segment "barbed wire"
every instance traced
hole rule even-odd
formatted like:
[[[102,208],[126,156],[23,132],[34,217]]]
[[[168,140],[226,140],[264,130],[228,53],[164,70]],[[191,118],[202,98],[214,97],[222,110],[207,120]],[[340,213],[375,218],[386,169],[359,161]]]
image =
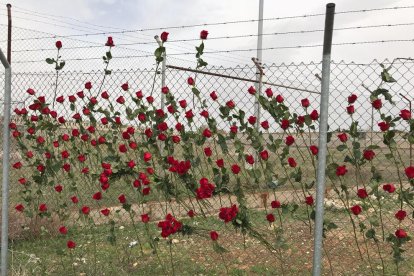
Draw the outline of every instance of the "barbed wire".
[[[414,22],[410,22],[408,23],[384,24],[375,25],[371,25],[355,26],[338,28],[334,29],[335,31],[352,30],[360,29],[381,28],[391,27],[410,26],[414,25]],[[291,34],[300,34],[320,32],[324,32],[324,29],[315,29],[311,30],[303,30],[283,32],[266,33],[261,35],[266,36],[288,35]],[[210,40],[229,39],[240,38],[255,37],[259,34],[246,34],[244,35],[212,37],[208,39]],[[116,46],[146,45],[156,44],[156,42],[154,41],[146,42],[122,43],[117,44]],[[55,48],[38,48],[34,49],[30,49],[14,50],[11,52],[23,52],[40,51],[55,50]],[[99,48],[103,45],[94,45],[92,46],[85,46],[65,47],[65,49],[78,49],[95,48]],[[183,39],[179,40],[173,40],[167,42],[169,43],[190,41],[199,41],[199,39]]]
[[[352,45],[375,44],[385,43],[406,42],[414,42],[414,39],[392,39],[388,40],[383,40],[365,41],[345,42],[335,43],[331,44],[337,46]],[[258,50],[277,50],[299,48],[309,48],[322,47],[324,44],[316,44],[312,45],[306,45],[286,46],[272,47],[262,48]],[[226,53],[229,52],[244,52],[257,51],[257,48],[252,48],[250,49],[235,49],[212,51],[208,52],[204,52],[204,54]],[[115,59],[127,58],[150,57],[154,55],[147,55],[135,56],[131,55],[129,56],[124,56],[112,57]],[[98,60],[103,58],[73,58],[71,59],[66,59],[66,61],[71,61],[92,60]],[[196,53],[192,52],[184,52],[182,53],[172,53],[167,56],[188,55],[192,55]],[[44,60],[28,60],[26,61],[17,61],[14,63],[21,63],[28,62],[26,63],[40,62],[44,62]]]

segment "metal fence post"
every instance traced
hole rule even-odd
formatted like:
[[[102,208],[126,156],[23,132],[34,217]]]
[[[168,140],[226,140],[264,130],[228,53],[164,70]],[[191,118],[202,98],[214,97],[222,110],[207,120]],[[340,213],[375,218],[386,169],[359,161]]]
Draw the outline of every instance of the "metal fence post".
[[[317,176],[315,222],[314,243],[313,266],[313,276],[317,276],[321,275],[323,240],[324,201],[325,183],[325,172],[326,166],[327,144],[328,118],[329,96],[330,72],[331,52],[333,28],[335,8],[335,3],[330,3],[326,5],[326,12],[324,38],[323,52],[322,71],[321,96],[320,105],[319,145]]]
[[[9,125],[10,121],[11,97],[11,67],[1,49],[0,50],[0,58],[3,65],[5,69],[5,81],[4,100],[3,131],[3,159],[2,192],[2,211],[1,234],[1,263],[0,261],[1,269],[1,276],[6,276],[8,267],[7,263],[8,249],[8,225],[9,185],[9,167],[10,145]]]
[[[262,41],[263,35],[262,37],[263,29],[263,12],[264,0],[259,0],[259,13],[258,30],[257,51],[257,60],[262,63]],[[261,95],[262,85],[262,71],[257,68],[256,71],[256,78],[258,82],[256,83],[255,84],[256,89],[259,96]],[[259,130],[260,126],[260,105],[258,101],[257,99],[254,106],[254,110],[256,118],[256,129]]]

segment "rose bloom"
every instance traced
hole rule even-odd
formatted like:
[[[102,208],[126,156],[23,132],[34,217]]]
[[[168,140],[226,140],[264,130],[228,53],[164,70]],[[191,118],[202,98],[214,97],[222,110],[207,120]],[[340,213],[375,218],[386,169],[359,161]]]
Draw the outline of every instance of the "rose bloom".
[[[221,168],[224,167],[224,160],[222,159],[218,159],[216,162],[217,166]]]
[[[341,142],[345,142],[349,139],[348,138],[346,133],[341,133],[337,135],[337,136]]]
[[[393,193],[396,189],[394,185],[392,184],[384,184],[383,186],[383,190],[388,192],[389,193]]]
[[[267,221],[271,223],[275,221],[275,218],[273,214],[267,214],[266,217]]]
[[[238,174],[239,173],[241,169],[240,168],[237,164],[235,164],[231,166],[231,169],[234,174]]]
[[[288,161],[289,166],[293,168],[297,166],[297,164],[294,158],[290,157],[289,157],[287,161]]]
[[[66,235],[68,231],[66,227],[65,226],[61,226],[60,228],[59,226],[59,231],[62,235]]]
[[[318,112],[317,110],[313,110],[310,114],[311,115],[309,115],[311,119],[315,121],[316,120],[318,120],[319,116]]]
[[[91,82],[86,82],[85,84],[85,88],[88,90],[89,90],[93,87],[92,86]]]
[[[289,146],[293,144],[295,140],[294,137],[289,135],[289,137],[288,135],[285,139],[285,143],[288,147]]]
[[[48,209],[46,204],[44,203],[43,203],[39,205],[39,211],[42,212],[46,212]]]
[[[230,108],[231,109],[232,109],[236,106],[235,105],[234,101],[230,100],[231,101],[226,102],[226,106]]]
[[[355,111],[355,109],[353,105],[348,105],[346,109],[348,114],[353,114]]]
[[[126,202],[126,198],[124,194],[121,194],[118,198],[118,199],[121,204],[125,204]]]
[[[207,39],[208,33],[208,31],[206,30],[202,30],[200,33],[200,39],[204,40]]]
[[[245,158],[246,162],[251,165],[254,164],[254,159],[253,155],[246,155]]]
[[[362,209],[360,205],[355,205],[350,208],[351,212],[355,215],[359,215],[362,211]]]
[[[357,194],[358,197],[362,199],[364,199],[368,197],[368,194],[366,190],[362,188],[360,189],[358,189]]]
[[[388,123],[383,121],[384,122],[379,122],[378,125],[380,128],[380,130],[384,132],[388,130],[389,129],[389,125]]]
[[[305,197],[305,203],[310,206],[311,206],[315,203],[314,202],[313,196],[309,196]]]
[[[115,46],[113,40],[114,39],[110,36],[108,36],[107,41],[105,44],[105,46],[114,47]]]
[[[403,109],[405,110],[401,110],[400,115],[400,117],[404,120],[410,120],[411,118],[411,112],[409,110]]]
[[[102,215],[103,214],[105,216],[109,216],[110,212],[111,211],[107,208],[103,209],[100,211]]]
[[[267,96],[268,98],[269,96],[269,98],[273,96],[273,90],[272,92],[271,88],[267,88],[265,91],[265,92]]]
[[[280,208],[281,206],[281,205],[280,201],[276,200],[275,200],[271,202],[271,207],[274,208]]]
[[[396,218],[400,221],[404,220],[407,215],[406,211],[402,210],[398,210],[395,214],[395,218]]]
[[[162,41],[162,42],[166,42],[168,38],[169,33],[164,31],[164,32],[161,33],[160,38]]]
[[[318,153],[318,147],[314,145],[311,145],[309,148],[311,152],[313,155],[317,155]]]
[[[144,223],[148,223],[150,220],[150,218],[148,214],[142,214],[141,217],[141,221]]]
[[[187,80],[187,84],[191,86],[193,86],[195,83],[194,79],[191,77],[190,76]]]
[[[342,166],[338,166],[336,171],[336,175],[339,176],[344,176],[347,172],[346,166],[344,165]]]
[[[414,177],[414,167],[412,166],[410,166],[406,168],[405,171],[406,176],[410,179],[413,179]]]
[[[382,107],[382,103],[381,99],[377,99],[373,101],[372,104],[373,107],[378,110],[379,109]]]
[[[365,159],[369,161],[373,160],[373,159],[375,156],[375,152],[371,150],[364,150],[363,155]]]
[[[210,147],[206,147],[208,148],[204,148],[204,152],[207,157],[210,157],[212,155],[212,151]]]
[[[269,127],[269,123],[266,119],[266,121],[261,122],[261,126],[265,129],[267,130]]]
[[[401,239],[403,238],[407,238],[408,236],[408,234],[402,229],[397,229],[395,233],[395,235],[396,237]]]
[[[216,241],[218,239],[219,235],[216,231],[212,231],[211,230],[210,235],[211,240]]]
[[[353,94],[351,94],[348,98],[348,103],[351,104],[355,103],[355,102],[357,99],[357,95]]]
[[[260,152],[260,156],[262,160],[268,160],[269,156],[269,154],[267,150],[264,150]]]
[[[217,97],[216,91],[214,91],[210,93],[210,96],[214,101],[217,100],[218,96]]]
[[[192,218],[196,215],[195,214],[194,210],[189,210],[187,213],[187,215],[191,218]]]
[[[129,85],[127,82],[121,85],[122,90],[127,91],[129,89]]]
[[[252,86],[251,85],[248,89],[248,93],[252,95],[255,95],[256,93],[256,89]]]
[[[62,42],[60,41],[56,41],[55,45],[57,49],[61,49],[62,47]]]
[[[168,94],[169,92],[169,88],[167,86],[163,86],[165,87],[162,87],[161,92],[164,94]]]
[[[280,124],[282,129],[285,130],[288,128],[289,128],[289,120],[285,119],[283,119],[282,121],[281,119],[281,124]]]
[[[308,99],[306,98],[301,100],[301,105],[305,108],[309,107],[310,103]]]
[[[76,247],[76,243],[74,241],[70,240],[67,242],[67,247],[70,249],[74,249]]]

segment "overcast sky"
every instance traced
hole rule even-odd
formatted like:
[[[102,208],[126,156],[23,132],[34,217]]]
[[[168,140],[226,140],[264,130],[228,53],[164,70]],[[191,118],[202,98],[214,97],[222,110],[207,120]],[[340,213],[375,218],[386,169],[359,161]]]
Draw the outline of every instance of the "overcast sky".
[[[196,24],[239,20],[254,19],[258,17],[259,0],[169,0],[73,0],[69,1],[43,0],[1,0],[0,24],[7,24],[5,3],[11,3],[13,7],[13,24],[17,27],[22,27],[59,35],[81,34],[158,27]],[[377,59],[412,56],[412,42],[391,43],[339,46],[333,46],[332,58],[337,61],[341,60],[360,62],[366,62]],[[413,9],[402,9],[360,13],[338,14],[335,19],[335,28],[371,25],[413,23]],[[334,33],[333,43],[414,38],[414,25],[407,26],[377,28],[358,30],[341,30]],[[298,0],[294,1],[264,0],[264,18],[271,18],[307,14],[324,13],[327,1],[315,0]],[[170,40],[179,39],[197,38],[201,29],[209,30],[209,37],[257,34],[257,22],[235,24],[177,29],[164,29],[170,33]],[[268,50],[263,52],[263,62],[268,63],[321,61],[321,47],[298,49]],[[322,29],[324,24],[324,16],[264,21],[264,33]],[[263,48],[273,47],[322,44],[323,32],[315,32],[307,34],[273,35],[263,37]],[[336,11],[343,11],[414,5],[414,0],[338,0],[336,4]],[[206,51],[256,48],[257,37],[232,39],[206,40]],[[206,55],[210,64],[230,66],[251,63],[250,58],[257,55],[255,51]],[[115,44],[139,42],[153,42],[153,36],[161,31],[150,31],[130,33],[126,35],[114,34]],[[156,44],[148,45],[134,45],[122,47],[135,50],[118,50],[118,55],[124,55],[152,53]],[[168,53],[172,54],[186,52],[193,52],[197,41],[181,43],[171,43],[167,45]],[[41,40],[32,45],[15,43],[13,49],[50,48],[51,41]],[[75,37],[83,41],[81,45],[90,45],[94,42],[104,43],[107,34],[99,36]],[[31,51],[30,55],[14,54],[15,59],[37,59],[36,55]],[[102,50],[91,52],[84,50],[84,55],[100,57]],[[62,38],[64,45],[79,46],[81,42],[76,43],[66,38]],[[25,36],[39,36],[42,34],[26,32]],[[193,56],[179,56],[186,60],[194,60]],[[4,25],[2,29],[2,42],[6,37]]]

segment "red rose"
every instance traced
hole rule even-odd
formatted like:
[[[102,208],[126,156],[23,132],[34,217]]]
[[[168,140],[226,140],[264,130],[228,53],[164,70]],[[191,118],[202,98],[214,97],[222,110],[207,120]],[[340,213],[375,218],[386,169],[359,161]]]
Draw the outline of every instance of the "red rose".
[[[60,96],[56,98],[56,101],[60,103],[63,103],[64,101],[64,97],[62,96]]]
[[[399,210],[395,213],[395,217],[400,221],[404,220],[407,215],[406,211],[403,210]]]
[[[56,185],[54,188],[56,192],[61,193],[63,189],[63,186],[59,184],[60,185]]]
[[[147,152],[145,152],[143,158],[145,162],[149,162],[150,161],[152,156],[151,153]]]
[[[204,40],[207,39],[208,33],[208,31],[206,30],[202,30],[200,33],[200,39]]]
[[[124,194],[121,194],[118,198],[118,199],[121,204],[125,204],[126,202],[126,198]]]
[[[82,99],[84,98],[84,92],[82,91],[78,91],[80,92],[77,92],[78,97]]]
[[[76,243],[74,241],[70,240],[67,242],[67,247],[70,249],[74,249],[76,247]]]
[[[265,91],[265,92],[267,96],[268,98],[269,96],[269,98],[273,96],[273,90],[272,92],[271,88],[267,88]]]
[[[271,207],[274,208],[280,208],[281,206],[281,205],[280,201],[275,200],[271,202]]]
[[[290,157],[289,157],[287,161],[288,161],[289,166],[293,168],[297,166],[297,164],[294,158]]]
[[[364,199],[368,197],[368,194],[366,190],[362,188],[360,189],[358,189],[357,194],[358,197],[362,199]]]
[[[252,95],[255,95],[256,93],[256,89],[252,86],[251,85],[248,89],[248,93]]]
[[[230,128],[230,132],[234,134],[237,134],[238,130],[238,127],[236,125],[232,125]]]
[[[261,122],[261,126],[265,129],[267,130],[269,127],[269,123],[266,119],[266,121]]]
[[[251,116],[248,118],[248,122],[252,125],[254,125],[256,122],[256,117],[255,116]]]
[[[160,37],[162,41],[162,42],[166,42],[168,38],[169,33],[164,31],[164,32],[161,33]]]
[[[150,187],[147,187],[142,190],[142,194],[145,196],[149,194],[150,192]]]
[[[105,91],[101,93],[101,97],[104,99],[109,99],[109,95],[107,91]]]
[[[403,238],[407,238],[408,236],[408,234],[402,229],[398,229],[397,231],[396,229],[395,235],[396,237],[401,239]]]
[[[62,42],[60,41],[56,41],[55,45],[57,49],[61,49],[62,47]]]
[[[410,179],[413,179],[414,177],[414,167],[412,166],[410,166],[406,168],[405,171],[406,176]]]
[[[120,144],[119,147],[119,151],[122,153],[126,153],[127,152],[127,148],[125,144]]]
[[[234,101],[230,100],[231,101],[226,102],[226,106],[230,108],[231,109],[235,108],[235,104]]]
[[[75,204],[79,202],[78,198],[76,196],[72,196],[71,199],[71,201]]]
[[[338,166],[336,170],[336,175],[338,176],[342,176],[346,174],[347,172],[346,166],[344,165],[342,166]]]
[[[353,94],[352,93],[349,97],[348,95],[348,102],[349,104],[353,104],[357,99],[357,95]]]
[[[313,110],[310,114],[311,115],[309,115],[311,119],[315,121],[316,120],[318,120],[319,116],[318,112],[317,110]]]
[[[195,83],[194,79],[191,77],[190,76],[187,80],[187,84],[193,86]]]
[[[140,99],[142,99],[144,96],[142,91],[141,90],[136,92],[136,97]]]
[[[355,205],[350,208],[351,212],[355,215],[359,215],[362,211],[362,209],[360,205]]]
[[[196,215],[195,214],[194,210],[189,210],[187,213],[187,215],[191,218],[192,218]]]
[[[209,183],[207,178],[202,178],[200,181],[200,186],[196,190],[197,199],[201,199],[210,198],[212,195],[215,189],[215,187],[213,184]]]
[[[23,212],[25,208],[24,207],[22,204],[19,204],[15,206],[16,211],[21,212]]]
[[[165,87],[162,87],[161,92],[164,94],[168,94],[169,92],[169,88],[167,86],[163,86]]]
[[[185,117],[190,120],[194,117],[194,115],[192,111],[193,110],[189,110],[185,112]]]
[[[285,144],[288,146],[292,145],[295,141],[294,137],[289,135],[289,137],[288,135],[285,139]]]
[[[65,226],[61,226],[60,228],[59,226],[59,231],[62,235],[66,235],[68,231],[66,227]]]
[[[389,193],[393,193],[396,189],[394,185],[392,184],[384,184],[383,186],[383,190],[388,192]]]
[[[275,218],[273,214],[267,214],[266,217],[267,221],[271,223],[275,221]]]
[[[211,230],[210,235],[211,240],[216,241],[218,239],[219,235],[216,231],[212,231]]]
[[[388,130],[389,129],[389,125],[388,123],[383,121],[383,122],[378,123],[378,125],[380,128],[380,130],[384,132]]]
[[[116,102],[120,104],[124,104],[125,102],[125,100],[123,96],[121,96],[117,98],[116,101]]]
[[[300,126],[304,126],[303,125],[305,121],[305,116],[298,116],[296,121],[295,123]]]
[[[238,174],[239,173],[241,169],[240,168],[237,164],[235,164],[231,166],[231,169],[234,174]]]
[[[353,105],[349,105],[348,107],[347,105],[346,111],[347,109],[347,113],[351,115],[352,114],[355,112],[355,109]]]
[[[378,110],[379,109],[382,107],[382,103],[381,99],[377,99],[373,101],[372,104],[373,107]]]
[[[235,205],[230,206],[232,207],[224,207],[220,208],[219,217],[221,219],[226,223],[227,223],[235,219],[238,213],[238,207]]]
[[[170,138],[172,139],[173,143],[180,143],[181,139],[180,136],[174,135]]]
[[[301,100],[301,105],[305,108],[309,107],[310,103],[308,99],[306,98]]]
[[[26,178],[21,178],[18,180],[20,184],[25,185],[27,182]]]
[[[93,194],[92,198],[95,200],[101,200],[102,198],[102,196],[101,192],[95,192],[97,193]]]
[[[39,205],[39,211],[42,212],[46,212],[48,209],[46,204],[44,203],[43,203]]]
[[[89,90],[93,87],[92,86],[91,82],[86,82],[85,85],[85,89]]]
[[[29,90],[28,88],[26,92],[30,95],[34,95],[35,93],[35,91],[31,88],[29,88]]]
[[[209,114],[207,110],[202,110],[202,112],[200,114],[202,117],[207,118],[209,117]]]
[[[269,154],[267,150],[264,150],[260,152],[260,156],[262,160],[268,160],[269,156]]]
[[[111,211],[107,208],[103,209],[100,211],[104,216],[109,216],[110,212]]]
[[[318,153],[318,147],[314,145],[311,145],[309,148],[311,152],[313,155],[317,155]]]
[[[110,35],[107,39],[107,43],[106,41],[105,46],[114,47],[115,46],[113,40],[113,39]]]
[[[21,162],[17,162],[13,164],[13,168],[15,169],[19,169],[23,167],[21,166],[23,166]]]
[[[212,134],[210,130],[206,128],[206,130],[205,128],[202,134],[204,137],[209,138],[213,135]]]
[[[341,142],[345,142],[349,139],[348,138],[346,133],[341,133],[337,135],[337,136]]]
[[[251,165],[254,164],[255,160],[254,162],[254,158],[253,155],[246,155],[245,158],[246,162]]]
[[[141,217],[141,221],[144,223],[148,223],[150,220],[150,218],[148,214],[142,214]]]
[[[411,112],[409,110],[405,109],[403,110],[401,110],[400,115],[400,117],[404,120],[410,120],[411,118]]]
[[[204,148],[204,152],[207,157],[210,157],[212,155],[212,151],[210,147],[206,147],[208,148]]]
[[[313,196],[309,196],[305,197],[305,203],[310,206],[311,206],[315,203],[314,202]]]
[[[44,172],[45,168],[45,166],[41,164],[40,163],[37,167],[37,170],[40,172]]]
[[[369,161],[370,161],[371,159],[372,161],[375,156],[375,152],[371,150],[364,150],[363,155],[365,159]]]
[[[129,87],[129,85],[127,82],[121,85],[122,90],[127,91],[128,91]]]
[[[81,212],[86,215],[88,215],[90,212],[90,208],[88,206],[84,206],[81,208]]]
[[[214,91],[210,93],[210,96],[214,101],[217,100],[218,96],[216,95],[216,91]]]
[[[287,130],[285,129],[289,128],[289,120],[285,119],[283,119],[282,118],[281,123],[280,125],[283,130]]]
[[[180,107],[185,108],[187,107],[187,103],[186,100],[181,100],[177,103],[179,103]]]
[[[277,97],[275,98],[278,103],[283,103],[284,99],[282,95],[278,94],[280,95],[275,96]]]
[[[216,162],[217,166],[221,168],[224,167],[224,160],[222,159],[218,159]]]

